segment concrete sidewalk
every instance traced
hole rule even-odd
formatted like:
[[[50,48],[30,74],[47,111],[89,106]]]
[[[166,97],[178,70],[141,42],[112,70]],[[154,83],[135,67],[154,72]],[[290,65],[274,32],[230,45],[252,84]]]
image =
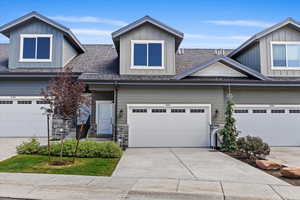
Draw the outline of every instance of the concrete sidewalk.
[[[293,200],[300,199],[300,187],[285,185],[254,184],[234,182],[194,180],[188,179],[164,179],[142,178],[101,177],[61,175],[33,174],[0,173],[0,198],[44,199],[50,200],[51,199],[77,200],[81,199],[98,200],[117,200],[126,199],[130,200],[157,199],[157,200],[172,199],[199,200],[203,199],[208,200],[222,200],[226,199],[245,200],[253,200],[257,199],[264,200],[280,200],[284,199],[289,200]]]

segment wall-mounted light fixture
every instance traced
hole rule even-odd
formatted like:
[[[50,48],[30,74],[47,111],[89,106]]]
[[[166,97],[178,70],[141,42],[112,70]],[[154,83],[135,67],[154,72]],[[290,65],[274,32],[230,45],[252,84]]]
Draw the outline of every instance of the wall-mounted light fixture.
[[[122,117],[124,112],[123,109],[120,109],[118,116],[118,118],[121,118]]]

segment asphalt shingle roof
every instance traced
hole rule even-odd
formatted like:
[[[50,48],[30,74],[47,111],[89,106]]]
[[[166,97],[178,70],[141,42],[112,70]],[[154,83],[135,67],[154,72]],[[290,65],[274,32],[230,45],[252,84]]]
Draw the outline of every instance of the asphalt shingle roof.
[[[86,52],[77,56],[68,63],[64,68],[71,68],[73,72],[84,73],[81,77],[83,79],[114,80],[169,80],[174,78],[173,74],[168,76],[162,75],[119,75],[119,61],[117,52],[113,45],[107,44],[92,44],[90,45],[84,45]],[[204,63],[213,58],[217,56],[216,49],[180,49],[179,53],[176,54],[176,72],[177,74],[182,72],[197,65]],[[9,72],[32,73],[38,72],[39,73],[54,73],[62,70],[59,68],[26,68],[8,69],[8,44],[0,44],[0,72]],[[227,54],[231,50],[225,50],[224,53]]]

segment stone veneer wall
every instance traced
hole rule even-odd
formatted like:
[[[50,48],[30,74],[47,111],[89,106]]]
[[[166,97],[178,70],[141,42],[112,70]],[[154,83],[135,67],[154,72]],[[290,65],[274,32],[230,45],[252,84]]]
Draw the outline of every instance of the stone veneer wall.
[[[120,145],[121,146],[124,148],[127,148],[128,146],[128,125],[126,124],[118,124],[117,127],[117,141]]]

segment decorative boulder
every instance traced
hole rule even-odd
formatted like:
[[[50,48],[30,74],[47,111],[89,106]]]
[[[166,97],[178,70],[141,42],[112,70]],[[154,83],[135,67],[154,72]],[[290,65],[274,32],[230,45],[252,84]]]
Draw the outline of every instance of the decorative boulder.
[[[278,163],[272,161],[266,160],[256,160],[256,165],[260,168],[266,170],[275,170],[280,169],[282,165]]]
[[[292,168],[284,167],[286,168],[282,168],[281,171],[280,170],[282,176],[288,178],[300,178],[300,168]]]

